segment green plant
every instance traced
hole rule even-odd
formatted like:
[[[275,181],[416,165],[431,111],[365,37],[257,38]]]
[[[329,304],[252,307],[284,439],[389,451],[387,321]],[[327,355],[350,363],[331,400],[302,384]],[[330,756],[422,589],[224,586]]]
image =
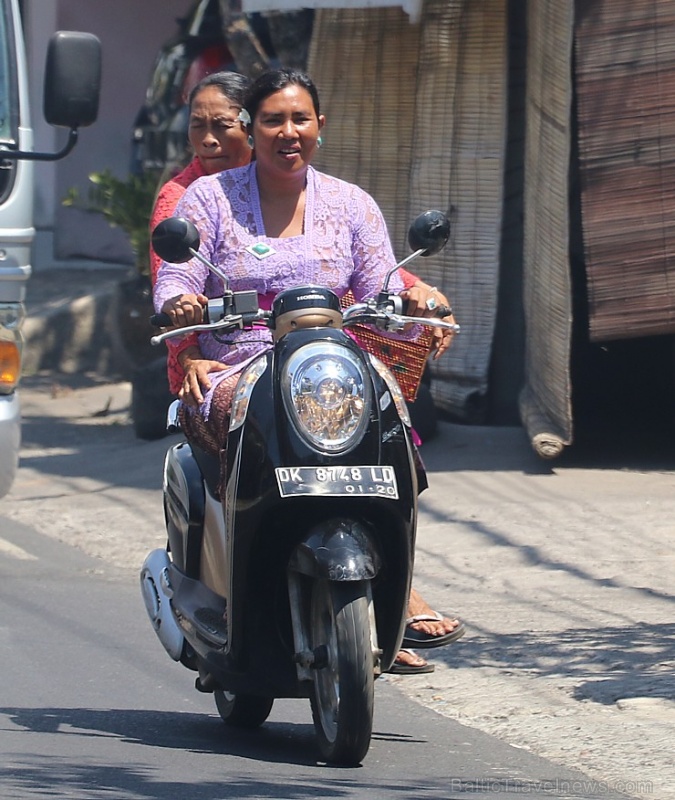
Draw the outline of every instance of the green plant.
[[[123,180],[114,176],[109,169],[99,172],[92,173],[88,176],[91,184],[87,196],[83,199],[77,187],[71,188],[61,203],[65,206],[73,207],[86,211],[103,215],[110,225],[122,229],[127,235],[136,258],[136,264],[140,274],[149,276],[149,252],[150,240],[149,223],[157,188],[158,179],[156,175],[148,172],[140,176],[132,175]]]

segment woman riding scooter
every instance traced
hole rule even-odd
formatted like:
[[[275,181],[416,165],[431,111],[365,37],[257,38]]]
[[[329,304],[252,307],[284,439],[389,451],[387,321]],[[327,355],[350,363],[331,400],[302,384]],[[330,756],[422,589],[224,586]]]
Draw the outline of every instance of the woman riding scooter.
[[[312,83],[296,73],[278,71],[255,83],[247,109],[252,114],[249,144],[240,119],[241,101],[213,75],[192,91],[190,137],[201,170],[208,174],[225,168],[225,159],[215,157],[226,149],[236,150],[236,159],[244,164],[254,145],[257,159],[253,167],[235,170],[235,182],[212,179],[203,200],[190,194],[202,181],[191,185],[177,212],[190,217],[198,224],[204,245],[212,252],[227,250],[209,214],[224,203],[229,224],[236,228],[245,216],[252,223],[260,239],[280,249],[263,260],[247,254],[247,263],[230,276],[236,289],[238,279],[268,296],[297,281],[297,274],[287,269],[289,255],[304,258],[308,237],[305,229],[315,223],[306,214],[319,211],[316,221],[327,211],[312,195],[315,188],[334,192],[336,181],[325,179],[309,167],[324,122]],[[227,427],[231,393],[239,374],[240,361],[251,355],[251,346],[243,343],[237,356],[235,349],[215,348],[211,335],[205,335],[203,344],[207,358],[195,343],[170,345],[170,364],[180,363],[184,375],[172,368],[172,383],[184,404],[192,409],[182,415],[187,435],[213,453],[221,452]],[[158,303],[177,325],[200,321],[204,297],[215,289],[212,277],[194,282],[194,265],[163,267],[156,293]],[[416,592],[411,597],[409,634],[419,638],[417,646],[432,646],[459,638],[464,629],[457,620],[439,619]],[[371,198],[364,197],[365,208],[372,216],[377,246],[372,249],[381,269],[394,263],[383,221]],[[426,302],[434,290],[422,283],[402,293],[412,304],[411,314],[428,313]],[[402,652],[391,670],[404,673],[429,670],[425,662],[409,652]],[[235,209],[225,194],[248,187],[249,195],[245,205]],[[450,344],[451,333],[435,340],[435,357]],[[221,140],[213,132],[218,119],[228,121]],[[325,258],[320,272],[321,282],[331,284],[326,272],[331,262]],[[350,288],[356,264],[353,273],[340,275],[344,288]],[[368,278],[374,290],[382,271]],[[221,266],[229,272],[227,258],[217,257]],[[199,211],[200,202],[205,202],[206,215]],[[439,304],[445,299],[437,293]],[[346,259],[354,260],[350,251]],[[239,252],[232,261],[239,261]]]

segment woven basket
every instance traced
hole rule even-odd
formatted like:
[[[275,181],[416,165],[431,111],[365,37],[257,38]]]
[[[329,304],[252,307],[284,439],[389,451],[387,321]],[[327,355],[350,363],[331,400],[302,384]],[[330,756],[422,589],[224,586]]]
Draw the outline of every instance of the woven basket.
[[[349,332],[362,349],[376,356],[390,369],[395,376],[407,401],[411,404],[416,398],[424,369],[430,350],[432,339],[432,329],[426,327],[417,340],[411,341],[388,338],[366,325],[354,325],[349,328]],[[342,307],[346,308],[355,302],[354,296],[349,291],[341,300]]]

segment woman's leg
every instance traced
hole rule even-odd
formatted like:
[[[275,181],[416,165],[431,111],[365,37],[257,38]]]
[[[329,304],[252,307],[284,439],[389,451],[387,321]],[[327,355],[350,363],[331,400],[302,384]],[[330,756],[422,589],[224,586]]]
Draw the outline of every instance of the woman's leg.
[[[409,623],[409,626],[418,631],[429,635],[438,636],[452,632],[458,628],[461,624],[459,620],[444,617],[440,620],[435,619],[424,619]],[[435,617],[436,613],[418,592],[413,588],[411,588],[408,609],[408,618],[423,616]]]

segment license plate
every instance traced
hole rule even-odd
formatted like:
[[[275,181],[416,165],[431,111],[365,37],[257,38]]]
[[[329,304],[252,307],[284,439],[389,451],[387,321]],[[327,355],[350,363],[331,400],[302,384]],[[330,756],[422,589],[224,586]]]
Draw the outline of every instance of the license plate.
[[[348,466],[344,467],[279,467],[275,469],[280,495],[285,498],[304,495],[325,496],[348,496],[377,497],[398,500],[398,492],[395,472],[393,468],[388,466]]]

